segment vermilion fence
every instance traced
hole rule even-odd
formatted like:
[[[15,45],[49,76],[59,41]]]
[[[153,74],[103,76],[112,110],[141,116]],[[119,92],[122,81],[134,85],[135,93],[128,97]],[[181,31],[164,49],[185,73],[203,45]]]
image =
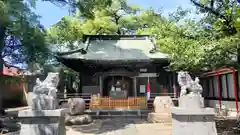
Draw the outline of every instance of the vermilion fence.
[[[147,104],[146,97],[131,97],[122,99],[118,99],[109,97],[92,97],[90,105],[90,109],[145,109],[147,108]]]
[[[225,68],[219,69],[212,71],[203,73],[200,78],[200,83],[201,81],[204,90],[203,92],[205,99],[210,101],[213,100],[218,100],[218,103],[220,106],[221,109],[222,102],[229,101],[235,101],[235,106],[237,114],[239,111],[239,107],[240,89],[239,91],[240,85],[240,72],[236,69],[232,67],[230,68]]]

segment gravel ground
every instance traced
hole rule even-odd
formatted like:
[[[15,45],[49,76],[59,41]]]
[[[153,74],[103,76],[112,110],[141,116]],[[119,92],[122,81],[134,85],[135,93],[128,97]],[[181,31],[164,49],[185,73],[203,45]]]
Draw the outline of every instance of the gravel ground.
[[[240,135],[240,129],[238,127],[239,123],[237,122],[236,118],[216,117],[216,121],[215,119],[216,123],[217,131],[219,135]]]
[[[82,126],[77,126],[67,127],[67,135],[114,135],[140,135],[153,134],[151,135],[158,134],[171,135],[171,125],[157,124],[151,124],[145,121],[146,120],[136,119],[131,119],[127,118],[127,119],[122,118],[120,119],[117,118],[113,119],[97,120],[91,124]]]
[[[152,124],[142,119],[130,118],[116,118],[112,119],[96,120],[92,123],[87,125],[77,125],[69,127],[66,127],[67,131],[67,135],[119,135],[137,135],[156,134],[171,135],[172,128],[171,124],[165,125],[167,124],[159,124],[161,123]],[[236,127],[240,124],[238,124],[236,119],[230,118],[216,118],[216,123],[218,134],[219,135],[240,135],[240,128]],[[8,133],[8,135],[17,135],[20,133],[16,132],[12,132],[14,133]]]

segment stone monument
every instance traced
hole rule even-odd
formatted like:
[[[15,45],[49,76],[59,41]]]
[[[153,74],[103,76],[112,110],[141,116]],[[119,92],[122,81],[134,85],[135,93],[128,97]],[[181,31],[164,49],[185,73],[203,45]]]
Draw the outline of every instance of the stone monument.
[[[84,114],[85,108],[85,103],[84,99],[80,98],[71,98],[68,100],[68,104],[69,110],[66,116],[65,123],[67,125],[79,125],[88,124],[92,122],[92,117],[90,115],[86,114]]]
[[[171,113],[171,108],[174,106],[172,100],[170,96],[158,96],[156,97],[155,98],[153,103],[154,107],[154,112],[148,114],[148,121],[154,123],[170,123],[172,122]]]
[[[215,118],[215,112],[213,108],[204,108],[204,100],[201,94],[203,89],[201,85],[199,83],[199,79],[197,78],[193,81],[191,77],[188,73],[189,72],[182,71],[178,72],[178,82],[181,88],[181,91],[179,99],[179,107],[173,107],[172,110],[172,126],[173,126],[172,130],[172,134],[175,135],[217,135],[217,133],[214,116]]]
[[[18,116],[20,120],[21,124],[21,128],[20,135],[66,135],[66,131],[64,122],[65,118],[65,110],[63,109],[58,109],[57,92],[57,88],[56,88],[59,82],[59,74],[57,73],[48,73],[48,75],[45,80],[41,82],[38,78],[36,81],[36,84],[33,89],[33,92],[29,93],[28,96],[28,103],[31,108],[26,110],[19,111]]]

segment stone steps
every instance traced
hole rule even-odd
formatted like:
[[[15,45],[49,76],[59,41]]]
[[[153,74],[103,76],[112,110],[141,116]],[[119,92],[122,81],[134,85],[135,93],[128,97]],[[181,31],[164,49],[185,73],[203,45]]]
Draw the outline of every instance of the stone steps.
[[[172,119],[171,114],[167,113],[149,113],[147,117],[148,121],[152,123],[167,123],[165,124],[170,123],[171,124],[172,123]]]
[[[90,115],[94,118],[104,118],[119,117],[125,117],[140,118],[146,118],[148,114],[151,111],[147,110],[142,110],[139,109],[135,110],[93,110],[85,111],[85,114],[89,114]]]

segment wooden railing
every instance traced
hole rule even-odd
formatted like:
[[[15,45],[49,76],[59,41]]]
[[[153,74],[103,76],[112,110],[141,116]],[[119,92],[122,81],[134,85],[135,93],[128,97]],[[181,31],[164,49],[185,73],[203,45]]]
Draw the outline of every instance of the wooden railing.
[[[92,99],[90,105],[90,109],[145,109],[147,108],[147,104],[146,97],[131,97],[122,99],[118,99],[109,97],[92,97]]]
[[[151,99],[153,99],[157,96],[169,96],[173,98],[175,98],[177,95],[174,93],[151,93],[150,95]]]
[[[172,97],[173,101],[179,100],[178,99],[174,93],[151,93],[150,98],[151,99],[147,101],[146,96],[138,97],[131,97],[123,99],[116,99],[109,97],[100,97],[96,99],[96,97],[94,100],[94,96],[90,93],[68,93],[66,94],[62,93],[58,93],[58,96],[60,103],[65,102],[70,98],[83,98],[85,101],[85,108],[88,109],[105,109],[124,108],[147,108],[151,110],[153,109],[153,102],[156,96],[168,96]]]
[[[65,98],[65,100],[71,98],[77,98],[90,99],[92,94],[90,93],[58,93],[57,95],[59,99],[60,99],[64,100]]]

